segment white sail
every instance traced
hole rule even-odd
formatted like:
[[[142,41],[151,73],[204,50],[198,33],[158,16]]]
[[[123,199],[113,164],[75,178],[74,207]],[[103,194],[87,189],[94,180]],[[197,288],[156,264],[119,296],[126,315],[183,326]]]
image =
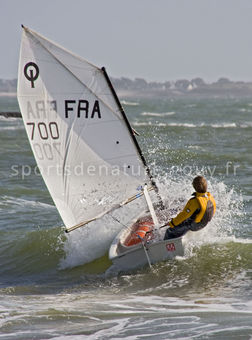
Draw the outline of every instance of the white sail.
[[[147,181],[145,167],[137,144],[115,96],[103,69],[100,69],[27,28],[23,28],[19,67],[18,86],[18,100],[28,137],[36,160],[44,180],[67,229],[103,214],[117,204],[137,193],[137,188]]]

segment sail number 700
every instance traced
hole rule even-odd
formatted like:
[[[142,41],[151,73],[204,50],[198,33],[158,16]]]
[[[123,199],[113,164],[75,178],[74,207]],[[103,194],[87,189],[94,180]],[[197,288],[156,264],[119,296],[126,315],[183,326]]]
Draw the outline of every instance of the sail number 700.
[[[31,140],[35,139],[34,138],[35,133],[38,133],[40,137],[42,140],[46,140],[50,138],[55,139],[59,139],[59,131],[58,126],[56,122],[50,122],[47,127],[47,124],[43,122],[36,123],[34,122],[29,122],[28,121],[27,126],[31,126]]]

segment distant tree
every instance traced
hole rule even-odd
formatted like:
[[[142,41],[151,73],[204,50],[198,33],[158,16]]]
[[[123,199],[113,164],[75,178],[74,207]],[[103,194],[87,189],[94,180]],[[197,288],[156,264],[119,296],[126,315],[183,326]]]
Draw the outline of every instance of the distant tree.
[[[165,89],[170,89],[171,87],[171,82],[167,81],[163,84],[163,85]]]
[[[218,78],[220,79],[216,82],[219,84],[227,84],[232,82],[227,78],[221,77],[223,78]]]
[[[190,82],[188,80],[184,79],[180,80],[177,80],[175,83],[175,87],[180,90],[186,91],[188,88],[190,84]]]
[[[123,77],[121,78],[113,78],[111,79],[113,84],[116,87],[114,88],[128,89],[132,88],[133,84],[133,81],[130,79]]]
[[[192,78],[191,83],[193,86],[193,87],[197,86],[195,87],[200,87],[206,85],[203,79],[198,77],[193,79]]]
[[[137,89],[143,89],[148,87],[148,84],[145,79],[141,78],[135,78],[134,83],[134,87]]]
[[[17,79],[13,79],[9,82],[11,82],[12,87],[16,88],[17,86]]]
[[[154,82],[150,82],[149,84],[148,82],[148,87],[152,89],[162,89],[163,88],[163,84],[162,83]]]
[[[0,92],[4,92],[4,87],[2,79],[0,79]]]
[[[5,80],[7,79],[0,79],[0,92],[16,92],[17,84],[17,79]]]

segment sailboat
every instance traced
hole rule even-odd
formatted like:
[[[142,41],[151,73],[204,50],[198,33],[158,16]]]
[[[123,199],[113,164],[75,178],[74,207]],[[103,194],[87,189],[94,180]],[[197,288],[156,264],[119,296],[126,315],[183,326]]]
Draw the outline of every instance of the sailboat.
[[[160,226],[150,195],[152,190],[160,200],[157,186],[153,179],[135,135],[104,67],[99,68],[28,28],[23,26],[19,63],[17,96],[27,135],[36,161],[46,185],[65,226],[65,231],[69,233],[116,211],[125,205],[132,204],[138,200],[146,200],[150,216],[146,215],[146,211],[142,211],[127,225],[122,225],[122,231],[117,235],[110,234],[112,243],[108,254],[112,262],[125,269],[152,263],[183,254],[183,245],[181,239],[163,241],[157,231]],[[139,229],[147,222],[148,228],[141,235]],[[137,234],[137,240],[133,240]]]

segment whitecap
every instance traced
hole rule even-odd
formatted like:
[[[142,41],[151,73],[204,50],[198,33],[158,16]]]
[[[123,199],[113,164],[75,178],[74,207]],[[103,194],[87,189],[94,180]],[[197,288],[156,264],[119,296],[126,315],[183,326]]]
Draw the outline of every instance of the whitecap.
[[[167,126],[176,127],[185,127],[192,128],[200,126],[195,124],[189,123],[171,123],[167,124]],[[201,126],[203,126],[202,124]]]
[[[140,104],[137,102],[131,102],[129,101],[123,100],[122,99],[121,104],[129,106],[137,106]]]
[[[242,108],[238,110],[240,111],[238,112],[251,112],[251,110],[250,109]]]
[[[237,127],[236,123],[222,123],[220,124],[211,124],[211,127],[216,128],[235,128]]]
[[[0,199],[0,205],[3,206],[12,206],[10,207],[16,206],[32,208],[47,208],[45,209],[51,208],[55,209],[55,206],[47,203],[45,203],[38,201],[28,200],[15,197],[7,196],[2,196]]]
[[[23,130],[24,128],[24,126],[20,125],[16,126],[2,126],[0,127],[0,131],[8,131]]]
[[[173,115],[176,113],[173,111],[171,112],[158,113],[152,112],[142,112],[141,115],[143,116],[158,117],[164,117]]]
[[[149,121],[150,122],[133,122],[133,126],[153,126],[154,124],[153,123]]]
[[[239,127],[244,128],[251,128],[252,126],[252,122],[245,122],[239,125],[241,126]]]

